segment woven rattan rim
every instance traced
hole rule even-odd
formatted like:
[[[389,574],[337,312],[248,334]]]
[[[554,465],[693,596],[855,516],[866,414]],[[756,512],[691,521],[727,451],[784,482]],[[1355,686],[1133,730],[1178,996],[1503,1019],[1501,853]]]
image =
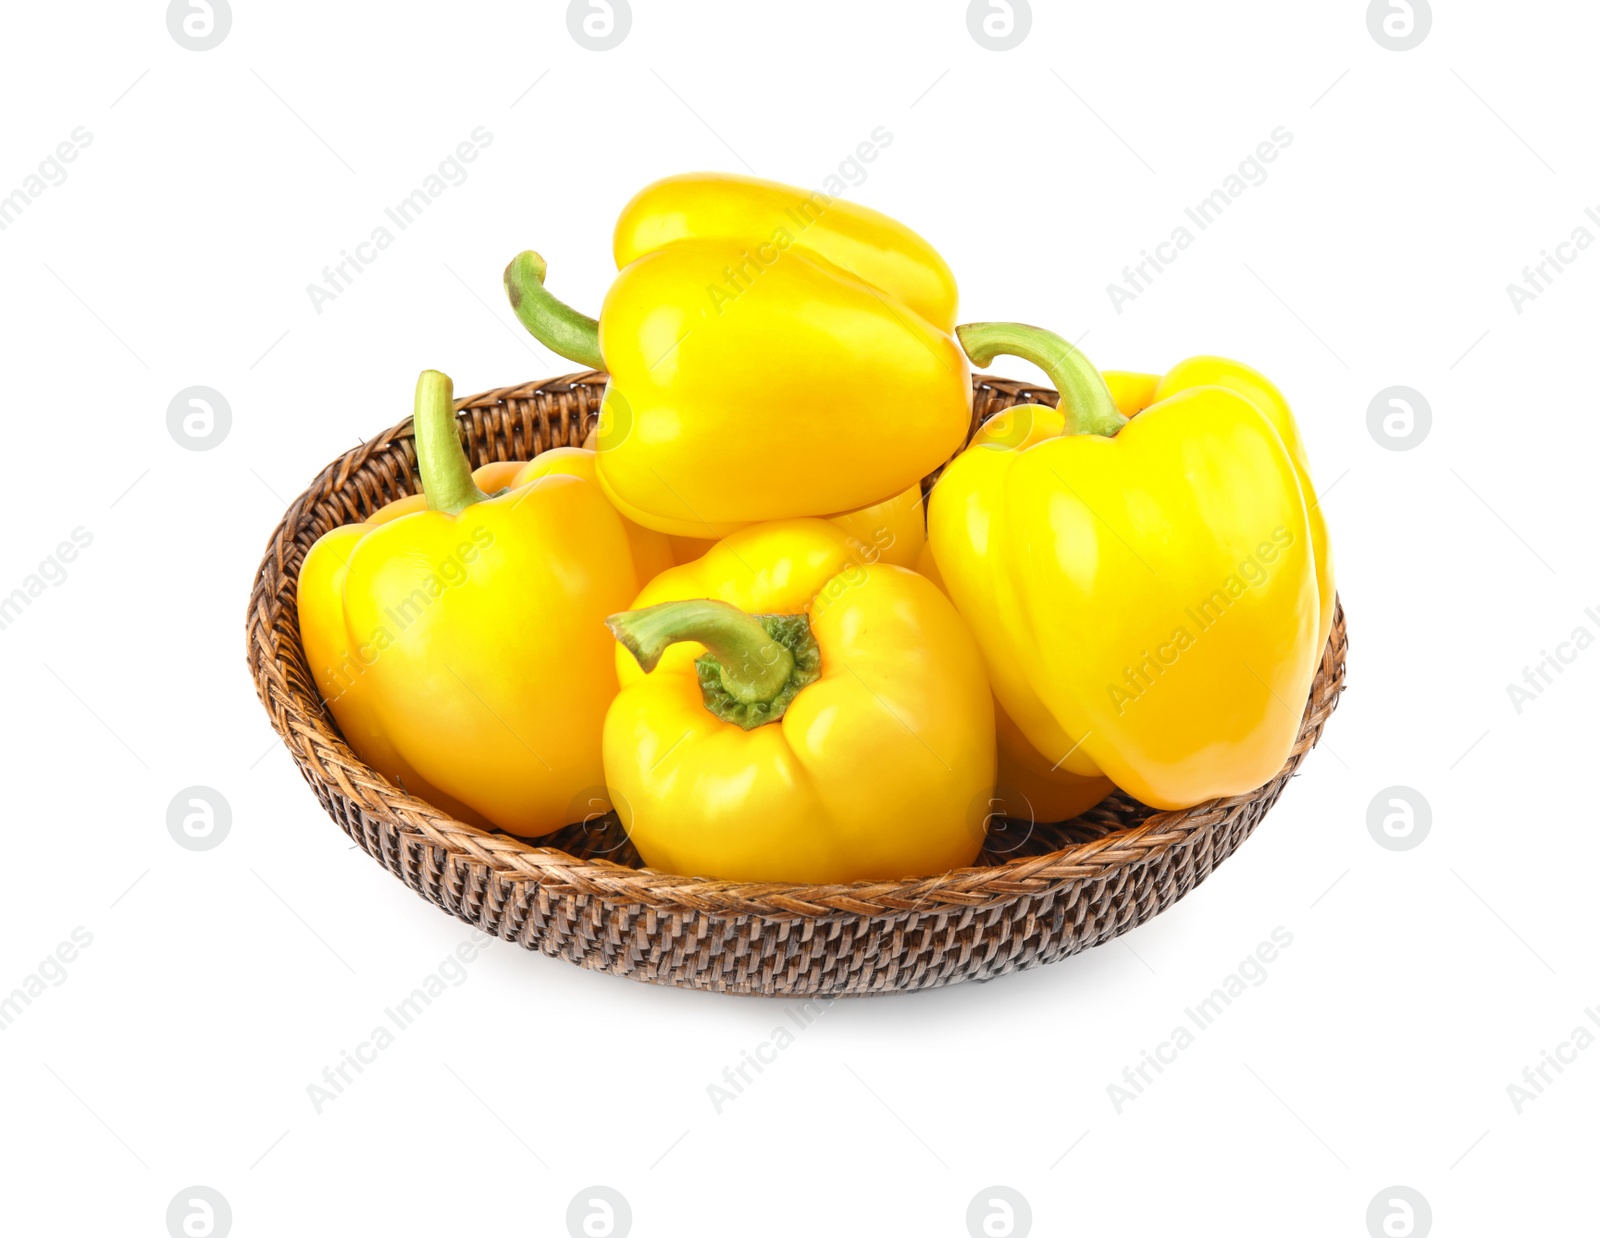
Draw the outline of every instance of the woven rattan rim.
[[[1343,689],[1347,644],[1344,610],[1339,607],[1291,755],[1275,779],[1248,795],[1210,801],[1179,812],[1155,812],[1117,795],[1074,822],[1034,828],[1030,837],[1004,847],[1015,859],[985,849],[980,865],[925,878],[832,885],[736,882],[661,873],[604,859],[629,852],[616,833],[570,830],[534,843],[457,821],[387,781],[354,755],[321,705],[301,645],[296,614],[296,579],[305,552],[327,529],[364,518],[379,506],[415,491],[415,459],[409,418],[330,463],[291,504],[272,534],[254,580],[246,620],[247,662],[261,702],[304,777],[348,832],[347,814],[333,811],[332,797],[409,839],[485,869],[505,883],[538,883],[543,895],[567,895],[677,914],[837,918],[993,908],[1065,884],[1112,878],[1119,870],[1162,859],[1202,842],[1223,826],[1243,825],[1245,834],[1277,797],[1318,738]],[[551,380],[498,388],[456,401],[473,466],[494,460],[525,460],[550,447],[580,444],[596,420],[606,375],[588,371]],[[1055,391],[986,376],[975,378],[973,426],[1017,403],[1056,404]],[[371,841],[351,834],[371,852]]]

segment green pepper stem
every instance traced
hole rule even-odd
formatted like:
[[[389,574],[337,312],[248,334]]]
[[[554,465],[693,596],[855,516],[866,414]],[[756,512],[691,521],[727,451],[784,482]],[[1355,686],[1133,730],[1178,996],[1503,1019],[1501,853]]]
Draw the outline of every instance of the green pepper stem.
[[[505,269],[504,284],[509,301],[518,318],[534,337],[551,350],[564,357],[597,370],[605,368],[599,345],[597,320],[583,314],[555,298],[543,285],[548,265],[539,253],[529,250],[517,255]]]
[[[419,377],[415,393],[413,432],[419,472],[428,508],[453,515],[488,497],[475,484],[470,463],[461,442],[454,408],[452,379],[437,370],[424,370]]]
[[[795,657],[787,647],[772,638],[760,621],[724,601],[701,599],[665,603],[607,617],[607,626],[646,672],[653,670],[670,644],[691,640],[703,644],[720,665],[720,679],[725,689],[736,701],[748,704],[773,700],[789,682],[795,667]]]
[[[1055,333],[1026,324],[985,322],[958,326],[955,332],[970,360],[980,368],[987,367],[998,354],[1015,355],[1036,365],[1047,373],[1060,396],[1060,408],[1065,418],[1064,435],[1085,434],[1113,437],[1128,421],[1118,410],[1103,376],[1075,346]]]

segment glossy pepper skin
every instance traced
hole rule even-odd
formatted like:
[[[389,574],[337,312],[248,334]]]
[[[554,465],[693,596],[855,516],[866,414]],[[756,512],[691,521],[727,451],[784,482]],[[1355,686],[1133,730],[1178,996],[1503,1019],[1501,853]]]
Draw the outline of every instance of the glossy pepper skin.
[[[309,550],[299,577],[299,619],[306,655],[319,690],[352,749],[387,778],[460,819],[526,836],[542,835],[586,814],[573,806],[604,785],[599,729],[616,689],[612,644],[603,618],[630,601],[639,587],[635,552],[622,521],[593,481],[553,469],[492,498],[475,485],[459,440],[447,377],[428,370],[419,381],[415,425],[425,500],[403,500],[366,522],[333,529]],[[486,466],[478,474],[491,485],[504,466]]]
[[[1254,789],[1278,772],[1293,745],[1321,649],[1317,642],[1321,607],[1311,529],[1297,468],[1268,416],[1238,392],[1219,386],[1190,387],[1149,405],[1129,422],[1116,408],[1105,381],[1070,344],[1049,333],[1011,323],[962,327],[963,341],[979,365],[1006,351],[1044,365],[1062,393],[1062,433],[1051,435],[1045,413],[976,442],[944,472],[930,499],[929,544],[947,587],[983,647],[996,696],[1038,752],[1057,767],[1084,776],[1104,775],[1145,803],[1168,810]]]
[[[903,492],[959,449],[969,426],[971,395],[968,361],[953,336],[957,289],[948,267],[927,242],[894,220],[849,202],[746,177],[700,174],[670,178],[645,188],[624,208],[613,246],[619,270],[596,323],[556,302],[543,287],[545,261],[530,250],[512,261],[506,272],[507,292],[521,321],[552,350],[611,372],[597,439],[599,480],[620,511],[641,525],[679,536],[714,539],[752,522],[857,510]]]
[[[980,849],[994,777],[994,727],[990,693],[979,653],[954,607],[930,582],[908,569],[866,561],[866,549],[827,521],[808,519],[757,525],[734,533],[694,562],[668,570],[645,587],[628,614],[613,617],[621,689],[605,720],[605,770],[617,810],[646,863],[657,870],[743,880],[827,883],[933,874],[971,863]],[[763,643],[772,635],[749,616],[802,616],[805,630],[780,653]],[[710,650],[711,668],[696,664]]]

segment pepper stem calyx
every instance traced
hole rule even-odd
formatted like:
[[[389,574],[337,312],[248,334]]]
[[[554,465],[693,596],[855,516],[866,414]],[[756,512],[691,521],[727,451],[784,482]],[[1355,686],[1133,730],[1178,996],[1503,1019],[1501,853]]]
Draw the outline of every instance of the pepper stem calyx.
[[[1102,375],[1074,345],[1055,333],[1028,324],[984,322],[957,326],[957,337],[974,366],[987,367],[998,354],[1013,355],[1036,364],[1048,374],[1060,397],[1060,410],[1065,418],[1064,435],[1085,434],[1113,437],[1129,420],[1120,413]]]
[[[475,484],[470,463],[461,442],[454,408],[452,379],[437,370],[424,370],[419,377],[415,393],[413,431],[419,473],[428,508],[453,515],[489,497]]]
[[[597,320],[585,315],[554,297],[544,286],[547,264],[540,254],[529,249],[517,255],[505,269],[504,284],[509,301],[518,318],[533,336],[553,352],[593,369],[600,370],[605,368],[599,345]]]
[[[746,730],[779,720],[800,690],[820,677],[820,652],[806,615],[750,615],[725,602],[701,599],[665,603],[607,617],[606,625],[646,672],[653,670],[668,647],[681,641],[697,641],[709,650],[695,662],[705,708],[716,716]]]

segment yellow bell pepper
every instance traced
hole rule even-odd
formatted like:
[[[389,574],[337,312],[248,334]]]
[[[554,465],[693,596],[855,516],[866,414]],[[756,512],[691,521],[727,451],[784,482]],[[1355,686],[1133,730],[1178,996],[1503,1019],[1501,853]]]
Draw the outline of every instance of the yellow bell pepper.
[[[544,288],[545,261],[529,250],[505,270],[507,293],[522,323],[554,352],[610,373],[597,439],[599,480],[619,510],[642,526],[681,536],[716,539],[749,522],[858,510],[905,491],[958,450],[970,426],[971,387],[967,360],[953,336],[957,289],[948,267],[927,242],[893,219],[852,203],[752,178],[699,174],[669,178],[646,188],[626,206],[617,225],[613,248],[619,271],[596,322],[560,303]]]
[[[1041,754],[1007,713],[997,696],[995,703],[997,747],[997,767],[993,815],[1027,823],[1048,823],[1069,820],[1097,804],[1116,789],[1113,783],[1100,773],[1081,773]],[[1062,434],[1066,418],[1058,409],[1036,404],[1022,404],[990,417],[975,437],[975,442],[1021,448]],[[1152,403],[1160,376],[1133,372],[1105,371],[1102,375],[1120,413],[1130,418]],[[915,567],[943,590],[946,590],[930,549],[924,546]]]
[[[1325,647],[1331,629],[1336,601],[1334,562],[1325,519],[1311,479],[1308,459],[1298,425],[1283,394],[1267,378],[1241,362],[1214,356],[1197,356],[1180,362],[1163,375],[1108,370],[1101,374],[1121,415],[1130,419],[1150,405],[1185,390],[1205,386],[1223,387],[1244,396],[1263,413],[1278,433],[1294,465],[1306,505],[1318,584],[1319,606],[1317,649]],[[1061,434],[1066,419],[1060,410],[1040,405],[1016,405],[990,419],[973,438],[975,442],[1022,448]]]
[[[994,779],[995,743],[991,697],[979,652],[951,603],[928,580],[906,569],[867,561],[868,551],[840,529],[820,519],[754,525],[734,533],[694,562],[667,570],[643,589],[631,611],[608,620],[619,641],[617,668],[622,687],[604,722],[605,769],[613,803],[646,864],[658,870],[731,879],[827,883],[933,874],[971,863],[981,848]]]
[[[1060,433],[1049,435],[1049,411],[1025,411],[991,437],[981,434],[941,477],[930,498],[929,543],[945,584],[984,650],[996,697],[1039,754],[1056,767],[1087,778],[1103,774],[1146,804],[1170,810],[1255,789],[1279,771],[1293,744],[1320,653],[1318,568],[1298,470],[1272,420],[1249,399],[1222,386],[1188,387],[1150,405],[1130,421],[1117,408],[1105,379],[1065,339],[1019,324],[975,324],[959,329],[964,347],[980,367],[1002,352],[1021,356],[1047,369],[1061,394]]]
[[[603,618],[631,600],[641,585],[634,557],[641,552],[581,461],[567,456],[515,466],[514,488],[490,497],[476,484],[460,442],[447,376],[427,370],[418,381],[414,430],[423,494],[390,505],[370,521],[334,528],[310,548],[299,575],[299,620],[307,659],[319,691],[354,752],[387,778],[461,820],[527,836],[543,835],[591,812],[604,778],[599,739],[604,715],[617,689],[612,647]],[[507,467],[490,465],[477,474],[490,484],[505,477]]]

